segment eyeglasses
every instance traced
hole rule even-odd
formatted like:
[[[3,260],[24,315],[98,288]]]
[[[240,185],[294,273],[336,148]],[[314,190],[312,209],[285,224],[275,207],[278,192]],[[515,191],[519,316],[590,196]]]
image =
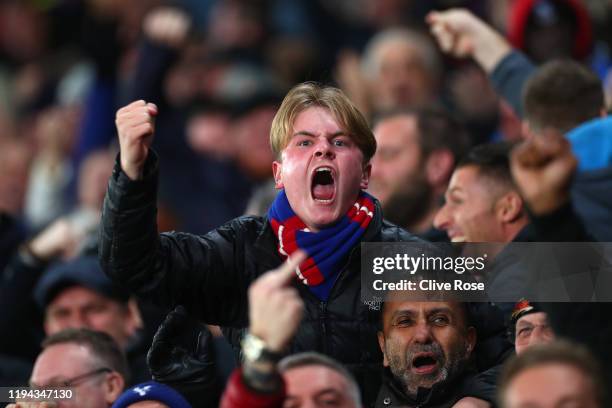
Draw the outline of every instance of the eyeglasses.
[[[103,367],[74,377],[66,380],[55,383],[49,384],[44,387],[38,386],[34,384],[30,384],[34,388],[70,388],[74,387],[87,380],[101,374],[106,373],[110,373],[114,371],[107,367]]]

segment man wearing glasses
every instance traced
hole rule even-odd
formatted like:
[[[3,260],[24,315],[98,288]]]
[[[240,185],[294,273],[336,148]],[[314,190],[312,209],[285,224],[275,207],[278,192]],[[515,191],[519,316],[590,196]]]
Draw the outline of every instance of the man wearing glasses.
[[[56,401],[57,408],[109,408],[123,391],[128,374],[127,364],[123,354],[117,345],[109,335],[87,329],[67,329],[48,337],[42,344],[43,350],[37,357],[30,380],[31,387],[39,390],[59,389],[72,390],[71,398]],[[10,404],[7,408],[20,408],[22,403]]]

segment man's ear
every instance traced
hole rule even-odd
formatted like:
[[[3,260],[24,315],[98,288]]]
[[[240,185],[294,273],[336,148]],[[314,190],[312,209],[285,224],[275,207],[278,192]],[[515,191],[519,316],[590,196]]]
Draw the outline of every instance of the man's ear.
[[[370,162],[369,162],[363,166],[362,177],[360,184],[360,188],[363,190],[367,190],[369,184],[369,180],[371,175],[372,166]]]
[[[385,341],[384,334],[382,331],[378,331],[377,334],[379,346],[383,354],[383,365],[384,367],[388,367],[389,365],[385,350]]]
[[[467,353],[468,357],[471,354],[475,347],[477,339],[477,333],[476,329],[472,326],[471,326],[467,328],[466,339],[466,343]]]
[[[106,380],[104,386],[105,399],[109,406],[119,397],[123,391],[125,387],[125,381],[122,375],[115,371],[110,372],[112,373],[107,374]]]
[[[515,191],[510,191],[499,198],[496,204],[496,212],[498,217],[500,221],[507,223],[511,223],[515,221],[520,218],[523,213],[523,201],[520,195]]]
[[[43,325],[44,332],[46,336],[48,336],[52,334],[52,330],[53,328],[46,311],[45,310],[45,315]]]
[[[129,324],[128,329],[130,333],[133,333],[140,329],[144,328],[144,324],[140,310],[137,302],[135,298],[130,298],[127,305],[128,319]]]
[[[425,162],[425,172],[427,180],[430,185],[435,187],[443,185],[446,185],[452,173],[455,163],[454,157],[449,149],[437,149],[430,153]]]
[[[282,163],[278,161],[274,160],[272,164],[272,169],[275,183],[275,187],[276,189],[280,189],[284,188],[284,186],[282,180]]]

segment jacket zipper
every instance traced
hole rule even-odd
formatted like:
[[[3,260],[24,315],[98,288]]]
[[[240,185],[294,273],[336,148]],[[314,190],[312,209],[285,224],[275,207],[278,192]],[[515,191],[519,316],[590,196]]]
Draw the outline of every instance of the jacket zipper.
[[[327,315],[326,317],[327,301],[319,301],[319,318],[320,326],[322,334],[323,346],[323,353],[328,355],[329,351],[327,335]]]

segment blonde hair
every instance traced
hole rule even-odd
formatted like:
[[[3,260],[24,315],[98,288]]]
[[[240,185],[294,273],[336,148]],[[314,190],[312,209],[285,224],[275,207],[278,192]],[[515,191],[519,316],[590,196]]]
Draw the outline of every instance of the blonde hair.
[[[287,146],[292,135],[294,121],[299,113],[311,107],[320,107],[328,109],[338,122],[353,140],[363,153],[365,164],[369,161],[376,151],[376,141],[367,121],[363,115],[340,89],[328,86],[322,86],[313,82],[307,82],[298,85],[291,89],[285,97],[272,122],[270,134],[270,141],[271,147],[276,156],[280,157],[281,151]]]

